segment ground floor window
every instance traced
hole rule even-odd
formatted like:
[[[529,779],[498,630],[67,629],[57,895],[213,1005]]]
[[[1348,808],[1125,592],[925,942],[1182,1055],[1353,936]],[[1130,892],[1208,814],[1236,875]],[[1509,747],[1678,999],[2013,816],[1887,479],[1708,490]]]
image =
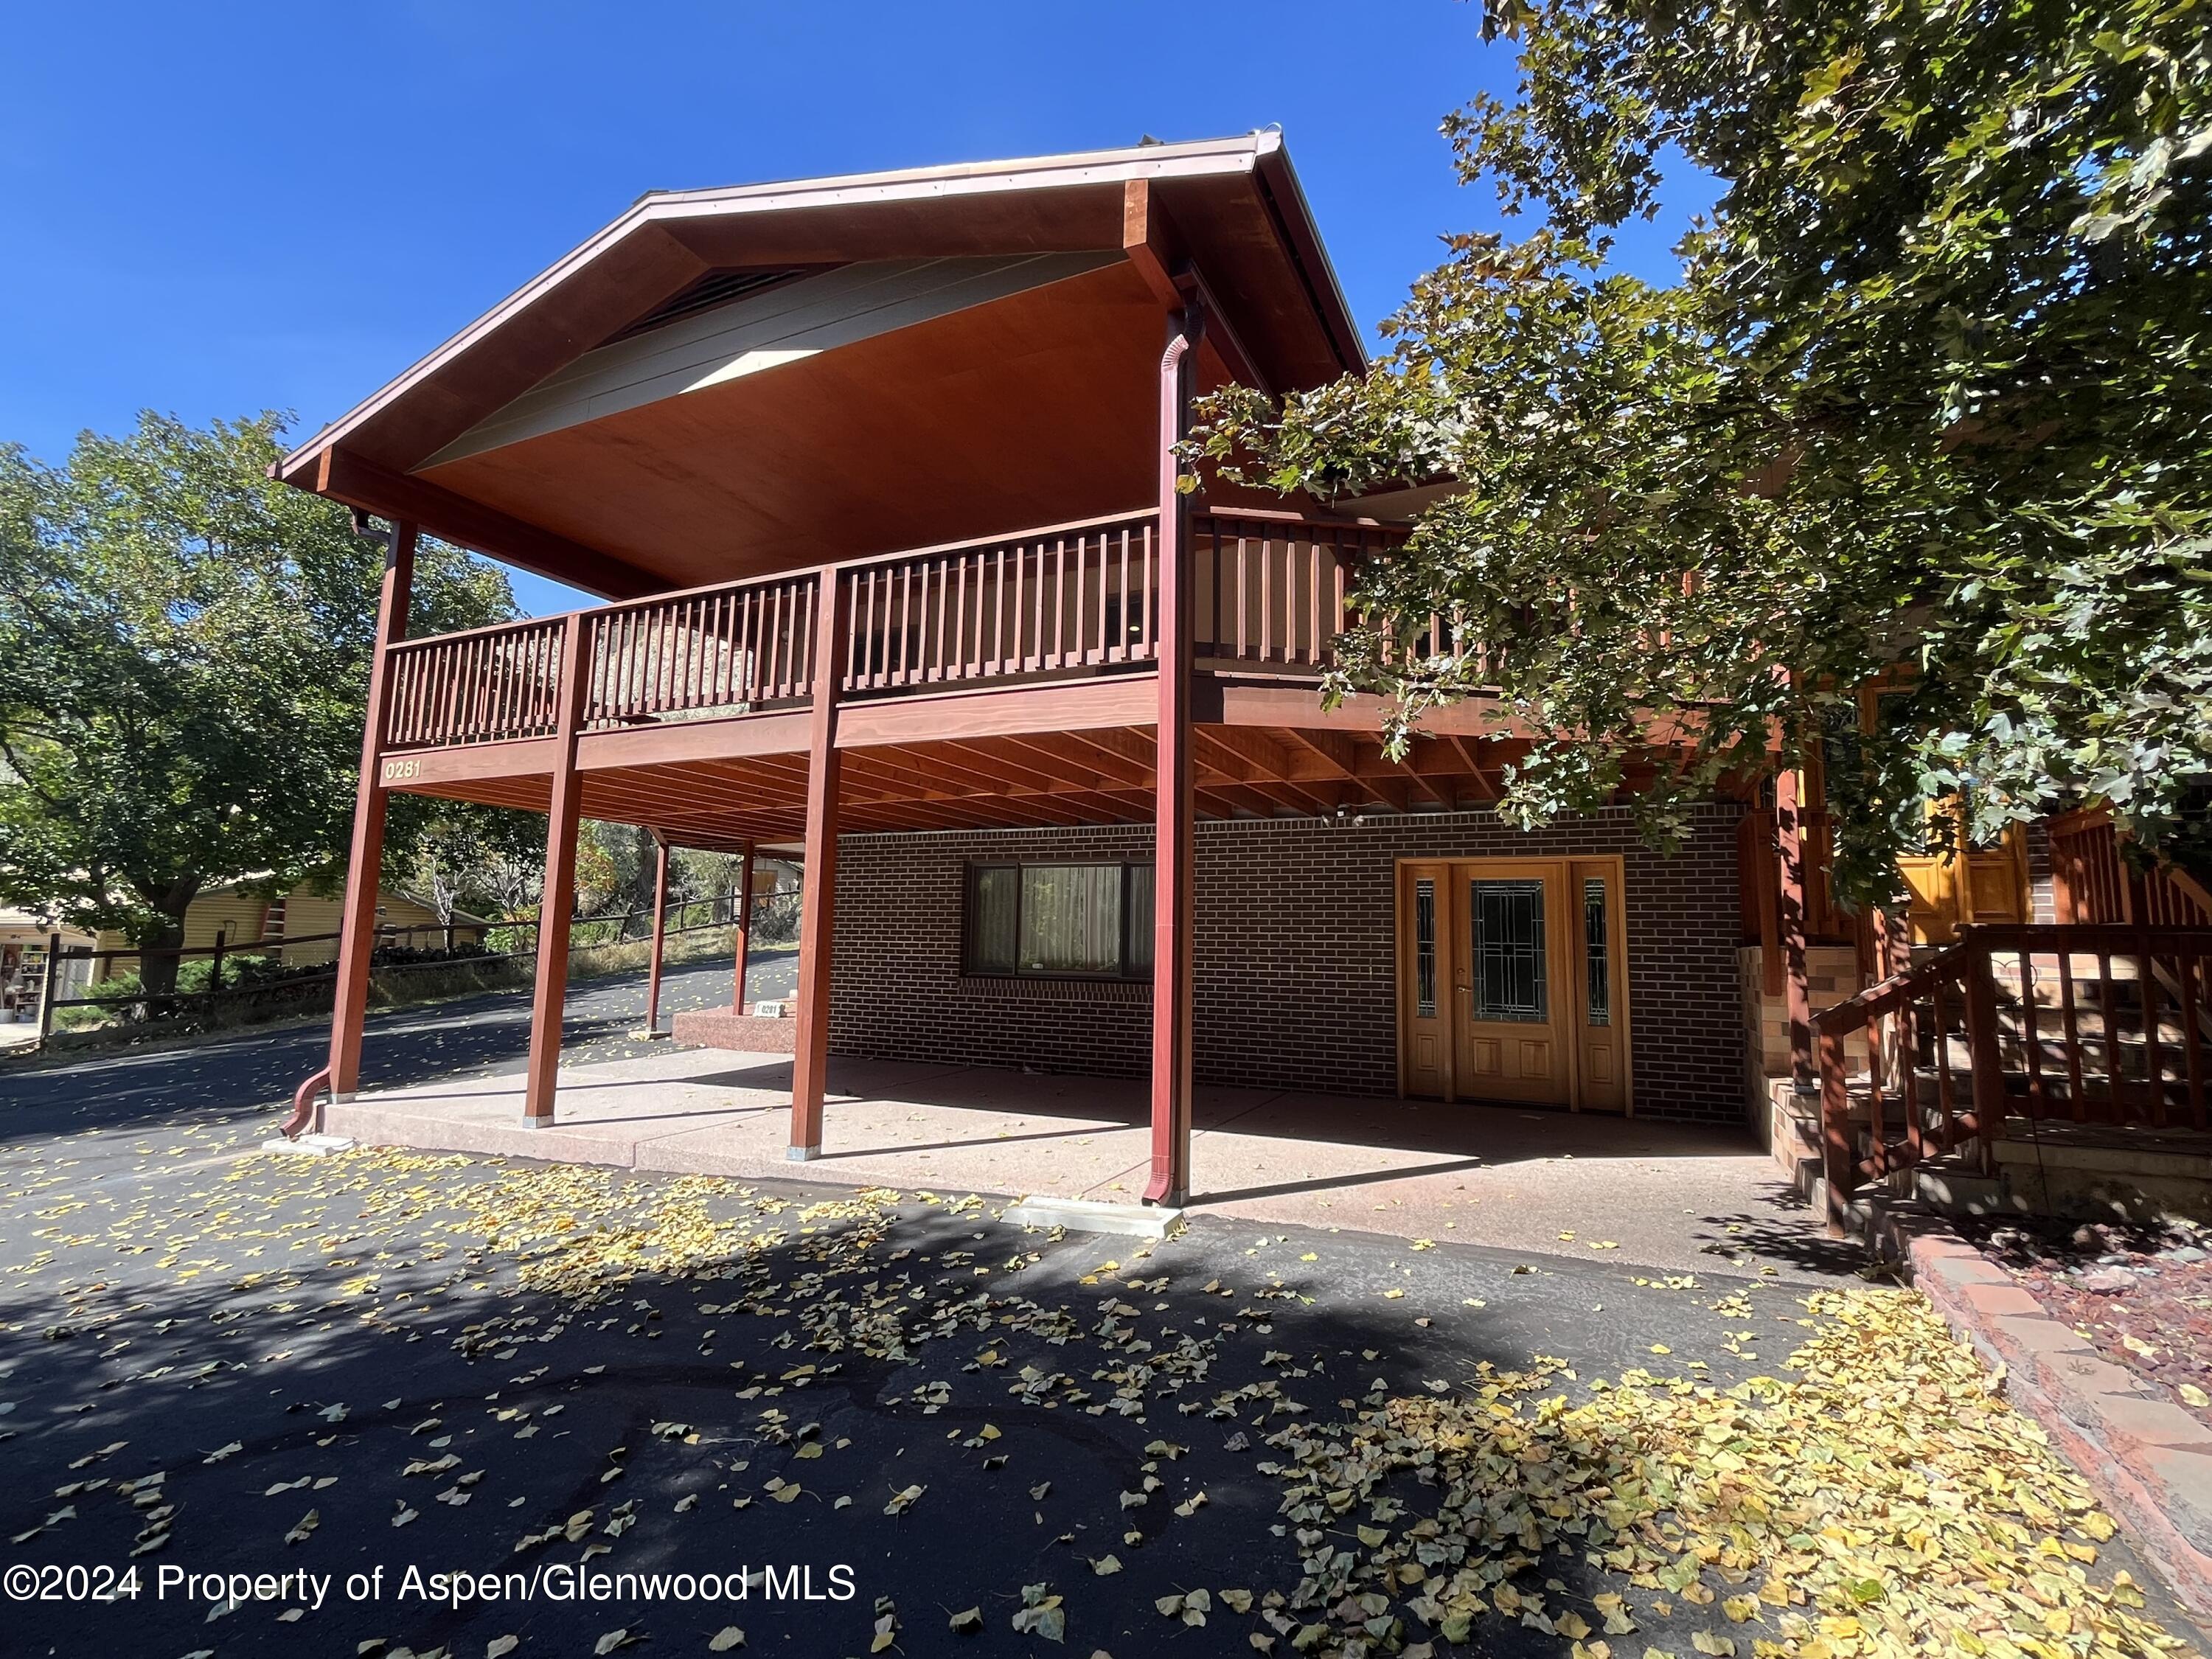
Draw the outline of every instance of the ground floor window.
[[[969,974],[1050,978],[1148,978],[1152,967],[1153,869],[1150,863],[1115,863],[969,864],[966,870],[963,968]]]

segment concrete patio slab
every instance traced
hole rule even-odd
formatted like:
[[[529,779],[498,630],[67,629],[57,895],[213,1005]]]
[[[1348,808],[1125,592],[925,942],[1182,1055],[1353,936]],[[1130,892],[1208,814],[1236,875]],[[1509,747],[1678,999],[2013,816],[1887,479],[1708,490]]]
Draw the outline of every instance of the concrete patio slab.
[[[1192,1212],[1610,1259],[1674,1273],[1723,1267],[1826,1276],[1856,1269],[1863,1255],[1829,1239],[1746,1131],[1538,1110],[1207,1086],[1195,1097]],[[1147,1099],[1141,1081],[837,1058],[831,1063],[823,1156],[807,1166],[809,1177],[860,1186],[1137,1205],[1150,1162]],[[759,1179],[787,1177],[789,1056],[679,1048],[634,1059],[562,1069],[553,1127],[523,1126],[521,1077],[483,1077],[375,1091],[329,1109],[326,1129],[369,1143]]]

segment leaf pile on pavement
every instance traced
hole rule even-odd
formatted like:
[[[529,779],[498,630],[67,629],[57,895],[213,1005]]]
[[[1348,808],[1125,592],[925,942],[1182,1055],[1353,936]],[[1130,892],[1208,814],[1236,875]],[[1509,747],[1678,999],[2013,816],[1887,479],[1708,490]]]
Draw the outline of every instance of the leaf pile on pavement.
[[[1454,1644],[1480,1640],[1485,1622],[1503,1620],[1564,1637],[1575,1659],[1638,1659],[1638,1607],[1665,1616],[1688,1602],[1711,1615],[1692,1643],[1700,1654],[1819,1659],[1954,1652],[1996,1657],[2172,1654],[2184,1646],[2139,1614],[2144,1598],[2123,1571],[2101,1589],[2087,1574],[2114,1527],[2035,1425],[1996,1396],[1985,1371],[1916,1294],[1866,1290],[1811,1297],[1816,1333],[1788,1361],[1796,1378],[1754,1377],[1725,1389],[1631,1370],[1577,1401],[1549,1389],[1564,1364],[1488,1374],[1469,1395],[1375,1398],[1350,1421],[1301,1425],[1273,1437],[1304,1576],[1273,1624],[1298,1653],[1362,1659],[1425,1631]],[[1613,1581],[1587,1599],[1601,1617],[1595,1628],[1558,1574]]]

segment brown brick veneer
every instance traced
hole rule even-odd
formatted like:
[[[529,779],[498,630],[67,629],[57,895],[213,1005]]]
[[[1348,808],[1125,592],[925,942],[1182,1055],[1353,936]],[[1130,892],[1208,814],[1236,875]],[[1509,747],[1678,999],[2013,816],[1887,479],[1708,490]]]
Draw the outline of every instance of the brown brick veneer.
[[[1202,823],[1198,828],[1195,941],[1195,1067],[1200,1081],[1388,1096],[1396,1091],[1394,871],[1398,858],[1624,855],[1636,1109],[1652,1116],[1735,1122],[1745,1116],[1734,805],[1701,808],[1687,845],[1670,859],[1643,847],[1625,810],[1609,810],[1524,835],[1484,814],[1379,816],[1362,827],[1302,819]],[[830,1040],[837,1053],[1136,1077],[1148,1068],[1150,985],[964,978],[960,971],[961,873],[969,859],[1108,859],[1150,856],[1149,827],[850,836],[841,843]]]

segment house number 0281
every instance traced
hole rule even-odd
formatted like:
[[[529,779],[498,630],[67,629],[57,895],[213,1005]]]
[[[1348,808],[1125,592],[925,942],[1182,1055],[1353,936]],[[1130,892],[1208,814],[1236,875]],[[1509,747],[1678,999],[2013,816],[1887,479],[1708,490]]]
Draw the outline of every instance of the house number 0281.
[[[381,775],[384,782],[391,783],[414,778],[420,771],[420,761],[416,758],[387,758],[381,763]]]

